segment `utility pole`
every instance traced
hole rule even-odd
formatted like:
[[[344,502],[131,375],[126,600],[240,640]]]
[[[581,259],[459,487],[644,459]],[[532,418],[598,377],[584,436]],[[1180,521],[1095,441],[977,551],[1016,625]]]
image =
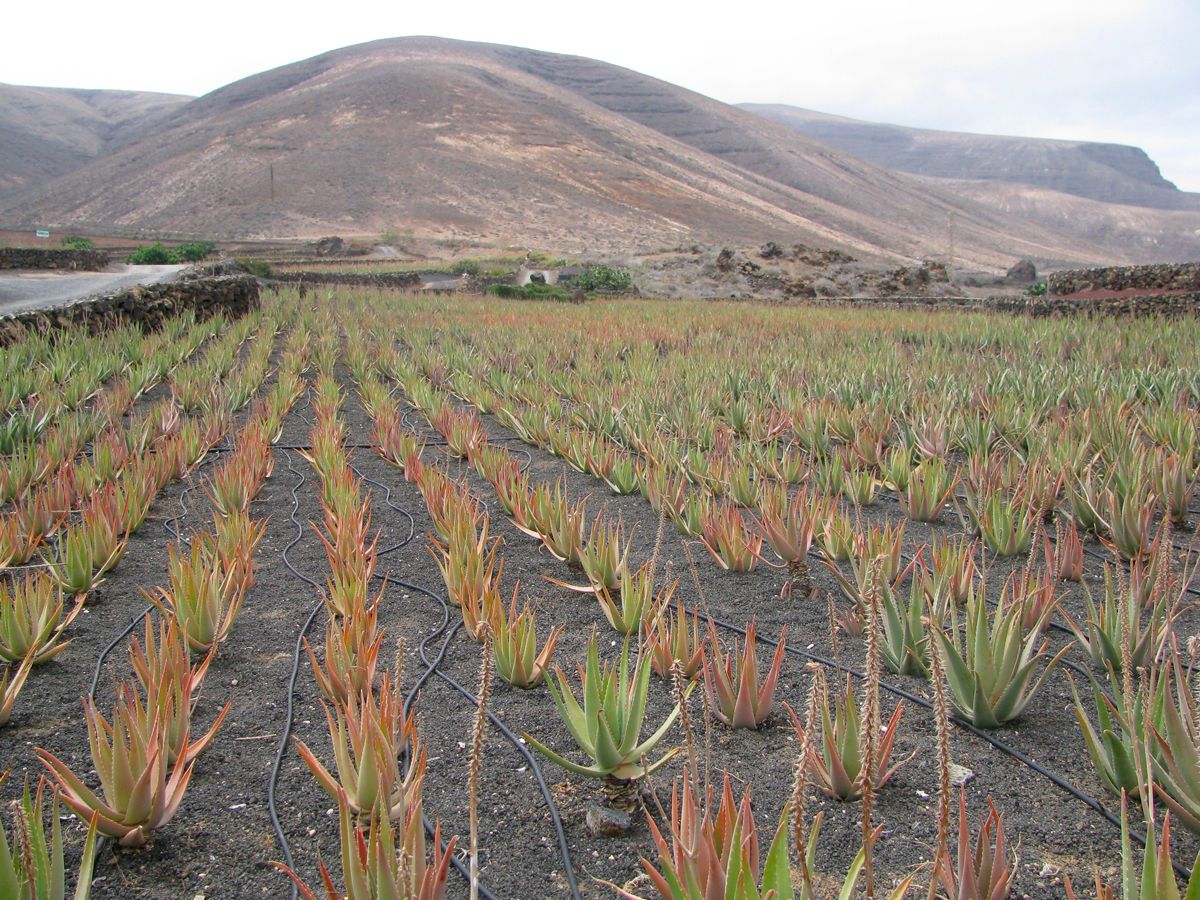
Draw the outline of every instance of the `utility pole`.
[[[949,275],[955,267],[955,215],[952,210],[948,214],[947,226],[948,232],[948,254],[947,267]]]
[[[270,199],[273,203],[275,199],[275,185],[273,164],[269,164],[269,181]]]

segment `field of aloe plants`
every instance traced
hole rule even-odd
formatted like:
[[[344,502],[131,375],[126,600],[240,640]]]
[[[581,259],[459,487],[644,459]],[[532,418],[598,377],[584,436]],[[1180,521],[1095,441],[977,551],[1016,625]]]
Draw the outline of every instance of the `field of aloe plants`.
[[[1197,322],[1066,320],[637,300],[568,305],[346,291],[278,292],[241,321],[175,319],[160,333],[33,336],[0,352],[0,763],[0,897],[266,897],[533,897],[802,898],[1200,897],[1200,690],[1196,554],[1200,331]]]

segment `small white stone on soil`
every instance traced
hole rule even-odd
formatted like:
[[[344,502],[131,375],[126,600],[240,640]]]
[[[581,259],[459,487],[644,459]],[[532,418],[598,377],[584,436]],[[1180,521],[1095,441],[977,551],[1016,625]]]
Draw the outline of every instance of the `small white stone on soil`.
[[[963,766],[951,763],[949,767],[950,781],[951,785],[955,787],[962,787],[974,780],[976,776],[975,772]]]

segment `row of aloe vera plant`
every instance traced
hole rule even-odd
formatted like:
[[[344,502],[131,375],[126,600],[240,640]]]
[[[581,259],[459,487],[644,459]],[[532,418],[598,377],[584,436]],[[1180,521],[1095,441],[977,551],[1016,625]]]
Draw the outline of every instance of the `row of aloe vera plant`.
[[[93,443],[91,457],[64,461],[57,476],[24,496],[0,526],[0,549],[12,569],[23,568],[26,574],[0,583],[0,654],[11,668],[0,685],[0,712],[6,720],[32,666],[52,658],[67,645],[61,638],[92,592],[118,563],[132,533],[143,525],[153,500],[169,482],[183,479],[222,437],[237,406],[232,399],[200,420],[182,418],[172,400],[164,400],[123,429],[115,426]],[[256,389],[266,375],[275,323],[252,316],[238,323],[212,351],[224,357],[241,345],[256,327],[264,339],[242,367],[228,379],[231,398],[245,392],[247,384]],[[43,551],[43,563],[25,567],[35,548],[49,540],[54,548]],[[16,536],[5,545],[4,535]],[[71,598],[69,610],[63,597]]]
[[[284,354],[277,383],[252,411],[233,448],[208,484],[215,502],[218,485],[241,481],[240,502],[217,504],[213,533],[192,533],[189,553],[169,547],[168,586],[146,594],[162,613],[157,629],[147,615],[142,641],[134,637],[128,650],[132,678],[118,683],[111,718],[106,718],[91,695],[83,698],[93,767],[101,781],[96,793],[63,760],[40,748],[36,752],[55,781],[52,788],[43,778],[32,801],[28,787],[13,819],[17,853],[10,853],[7,836],[0,836],[0,883],[12,897],[49,898],[64,896],[63,841],[57,813],[60,802],[90,825],[74,896],[88,896],[98,834],[115,839],[125,846],[139,846],[173,817],[182,800],[197,758],[211,744],[232,704],[219,711],[208,731],[196,738],[192,725],[204,678],[221,642],[226,638],[246,591],[253,582],[254,552],[262,536],[264,522],[251,520],[249,507],[270,471],[269,444],[278,437],[284,417],[299,396],[303,351],[293,346]],[[229,394],[216,398],[231,413],[245,404],[243,388],[254,394],[265,378],[278,322],[269,315],[261,321],[252,316],[260,348],[228,382]],[[51,789],[51,835],[48,840],[42,819],[44,794]],[[171,479],[175,455],[161,453],[160,482]]]
[[[398,900],[406,898],[436,899],[442,897],[456,839],[442,846],[440,826],[435,829],[431,848],[426,847],[422,795],[426,758],[413,713],[404,711],[399,650],[392,670],[378,660],[386,634],[378,623],[385,592],[371,590],[376,571],[378,534],[372,535],[370,501],[348,459],[345,424],[339,412],[344,398],[333,371],[340,355],[334,325],[325,318],[313,353],[318,372],[311,399],[314,416],[306,457],[318,476],[324,519],[321,529],[314,525],[326,552],[329,570],[322,596],[328,619],[321,654],[305,641],[316,685],[321,692],[334,758],[332,768],[300,738],[294,746],[322,789],[338,804],[342,888],[335,887],[334,877],[322,860],[319,865],[322,887],[331,900]],[[294,871],[278,863],[306,898],[316,898],[315,890]]]
[[[802,748],[798,769],[798,817],[792,829],[800,858],[801,883],[794,885],[788,850],[789,806],[779,824],[760,877],[757,830],[747,791],[737,805],[727,775],[717,802],[710,786],[702,803],[696,788],[694,747],[690,749],[692,764],[673,793],[668,842],[653,817],[647,817],[659,856],[658,866],[643,858],[647,876],[664,897],[736,896],[815,897],[813,856],[822,818],[804,823],[802,793],[810,782],[843,799],[860,799],[886,784],[899,765],[888,767],[900,707],[875,747],[860,726],[853,692],[848,689],[838,701],[837,726],[830,722],[828,690],[822,677],[815,680],[807,727],[793,714]],[[669,659],[667,671],[680,701],[652,735],[641,740],[651,672],[661,658],[644,645],[631,674],[628,639],[615,665],[600,663],[594,636],[580,671],[582,704],[559,667],[550,691],[570,734],[592,761],[590,765],[575,763],[527,734],[529,744],[571,772],[602,778],[613,802],[631,802],[644,778],[680,753],[676,747],[651,764],[646,757],[664,740],[685,707],[692,688],[684,665],[698,663],[694,654]],[[414,436],[399,432],[397,416],[378,386],[371,387],[377,434],[392,436],[376,443],[378,451],[435,497],[435,526],[448,540],[459,522],[468,522],[472,538],[459,544],[462,566],[451,565],[456,555],[435,540],[449,595],[463,601],[473,594],[497,597],[497,547],[478,540],[487,533],[487,516],[466,491],[435,468],[422,464]],[[725,691],[708,691],[706,705],[730,727],[759,725],[770,711],[783,653],[781,641],[767,677],[758,679],[754,629],[751,623],[744,654],[735,650],[717,670],[725,672]],[[1002,822],[994,809],[985,820],[976,845],[971,847],[964,805],[960,825],[960,853],[952,860],[947,850],[934,877],[952,891],[984,879],[988,891],[1006,889],[1015,862],[1007,859]],[[881,828],[867,829],[863,849],[855,858],[838,894],[850,898],[861,883],[871,884],[870,858]],[[454,455],[455,416],[443,410],[434,416]],[[516,465],[502,448],[490,448],[500,460],[474,463],[484,477],[491,464],[502,469]],[[824,751],[805,736],[819,732],[811,717],[819,705],[824,721]],[[486,441],[477,425],[463,429],[474,434],[472,454],[488,459]],[[483,622],[464,605],[464,621],[480,636]],[[916,875],[894,885],[888,896],[904,897]],[[473,578],[455,580],[454,570],[481,572],[481,584]],[[628,890],[612,885],[624,896],[637,897]],[[715,630],[710,624],[712,644],[717,645]]]
[[[1022,601],[1011,600],[1006,604],[1010,611],[1014,607],[1020,607],[1023,629],[1014,628],[1013,618],[998,614],[994,615],[997,625],[987,628],[987,614],[984,610],[981,594],[975,595],[970,589],[965,592],[968,608],[967,628],[969,637],[972,632],[977,636],[987,633],[993,634],[997,646],[1016,647],[1019,652],[1008,654],[1002,658],[992,662],[999,662],[1001,670],[1011,662],[1016,663],[1011,668],[1018,673],[1018,681],[1023,679],[1026,685],[1034,669],[1029,665],[1031,656],[1036,664],[1036,658],[1040,653],[1036,645],[1023,638],[1014,642],[1010,635],[1020,636],[1022,631],[1037,632],[1044,626],[1045,618],[1041,613],[1052,600],[1052,592],[1046,591],[1046,582],[1045,571],[1035,571],[1032,566],[1021,575],[1025,584],[1017,585],[1015,576],[1013,587],[1005,590],[1015,598],[1019,592],[1022,597]],[[1072,571],[1077,571],[1082,563],[1077,558],[1081,555],[1074,549],[1078,544],[1077,536],[1073,542],[1060,539],[1052,543],[1047,539],[1042,542],[1048,549],[1046,556],[1047,571],[1052,565],[1057,574],[1069,576]],[[453,449],[457,444],[465,457],[472,447],[473,441],[472,434],[479,431],[471,422],[455,422],[454,417],[441,408],[435,411],[435,425],[441,423],[444,437]],[[1143,563],[1148,559],[1152,561],[1163,555],[1156,547],[1161,549],[1164,531],[1159,530],[1141,552],[1123,554],[1133,559],[1135,564]],[[1119,626],[1118,617],[1094,606],[1087,626],[1088,630],[1095,631],[1098,627],[1102,632],[1107,623],[1111,632],[1112,626]],[[395,436],[395,420],[391,424],[393,435],[389,442],[399,447],[399,452],[395,453],[395,459],[401,463],[407,457],[411,462],[413,449],[413,439]],[[509,476],[503,483],[506,487],[497,486],[497,492],[503,501],[513,493],[507,486],[514,480]],[[1110,591],[1104,605],[1121,604],[1121,594]],[[977,641],[967,640],[965,664],[973,665],[970,654]],[[925,573],[929,579],[936,574],[938,578],[954,580],[953,573],[945,574],[946,570],[943,566],[943,573]],[[971,679],[959,678],[960,683],[964,685],[963,695],[973,687]],[[570,541],[570,510],[565,510],[563,521],[567,522],[567,540]],[[1022,689],[1017,692],[1017,701],[1025,701],[1032,693]],[[443,372],[440,377],[435,367],[433,374],[435,379],[439,377],[447,379],[454,377],[451,373]],[[1154,618],[1160,625],[1171,617],[1160,614]],[[996,711],[986,709],[980,710],[985,714],[980,721],[986,721],[987,715]],[[410,395],[420,397],[424,395],[420,389],[410,391]],[[1067,529],[1068,536],[1073,531],[1075,523],[1073,519]],[[920,592],[930,601],[932,592],[924,590]],[[972,596],[980,596],[978,602],[972,605],[969,601]],[[957,581],[962,582],[962,566],[960,564]],[[912,658],[913,654],[903,653],[896,656]],[[1044,515],[1044,504],[1039,504],[1039,512]],[[936,445],[936,434],[928,441]],[[1037,535],[1035,529],[1028,543],[1033,544],[1032,537]],[[387,434],[387,423],[384,423],[383,434]],[[960,705],[969,708],[974,704],[964,703]],[[1019,702],[1016,706],[1017,712],[1024,702]],[[569,453],[559,453],[569,460]],[[896,644],[903,650],[904,641]],[[1103,641],[1096,641],[1097,646],[1103,646]],[[562,538],[563,530],[559,529],[558,536]],[[586,460],[586,454],[581,454],[580,458]],[[619,490],[619,486],[614,484],[614,490]],[[1163,630],[1160,626],[1158,634],[1162,634]],[[1161,643],[1155,642],[1155,645],[1161,647]],[[862,566],[864,573],[868,567]],[[880,581],[877,576],[872,581]],[[911,620],[911,615],[903,617]],[[960,559],[964,558],[962,554],[958,554]],[[1169,590],[1165,596],[1171,595]],[[468,395],[471,400],[476,398]],[[377,419],[377,429],[380,424]],[[1114,566],[1114,572],[1119,570]],[[576,521],[581,517],[575,516]],[[1160,591],[1159,597],[1164,596]],[[952,605],[948,610],[953,611]],[[1030,598],[1027,603],[1025,598]]]

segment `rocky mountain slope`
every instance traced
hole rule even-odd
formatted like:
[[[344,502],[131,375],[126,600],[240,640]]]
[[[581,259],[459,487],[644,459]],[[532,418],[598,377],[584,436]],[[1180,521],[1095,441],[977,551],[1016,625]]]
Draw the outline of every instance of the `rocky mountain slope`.
[[[182,96],[145,92],[43,88],[0,84],[0,181],[0,199],[22,188],[35,187],[77,169],[141,135],[146,128],[192,98]]]
[[[126,232],[235,238],[412,232],[451,239],[507,243],[576,252],[641,250],[701,243],[752,245],[768,240],[840,249],[865,259],[953,258],[961,266],[1002,270],[1020,256],[1051,263],[1148,260],[1165,253],[1162,246],[1115,238],[1101,226],[1083,233],[1069,223],[1049,225],[1019,208],[1009,212],[949,185],[885,169],[804,137],[786,126],[636,72],[592,60],[500,46],[424,38],[400,38],[344,48],[248,78],[187,103],[176,103],[129,141],[59,178],[0,197],[0,223],[13,228],[38,224],[119,229]],[[1190,237],[1200,255],[1199,214]]]
[[[1022,184],[1098,201],[1174,211],[1200,211],[1200,194],[1184,192],[1163,177],[1157,165],[1141,148],[1115,144],[973,134],[913,128],[852,119],[781,104],[738,104],[742,108],[794,129],[799,133],[867,161],[892,170],[941,178]]]

